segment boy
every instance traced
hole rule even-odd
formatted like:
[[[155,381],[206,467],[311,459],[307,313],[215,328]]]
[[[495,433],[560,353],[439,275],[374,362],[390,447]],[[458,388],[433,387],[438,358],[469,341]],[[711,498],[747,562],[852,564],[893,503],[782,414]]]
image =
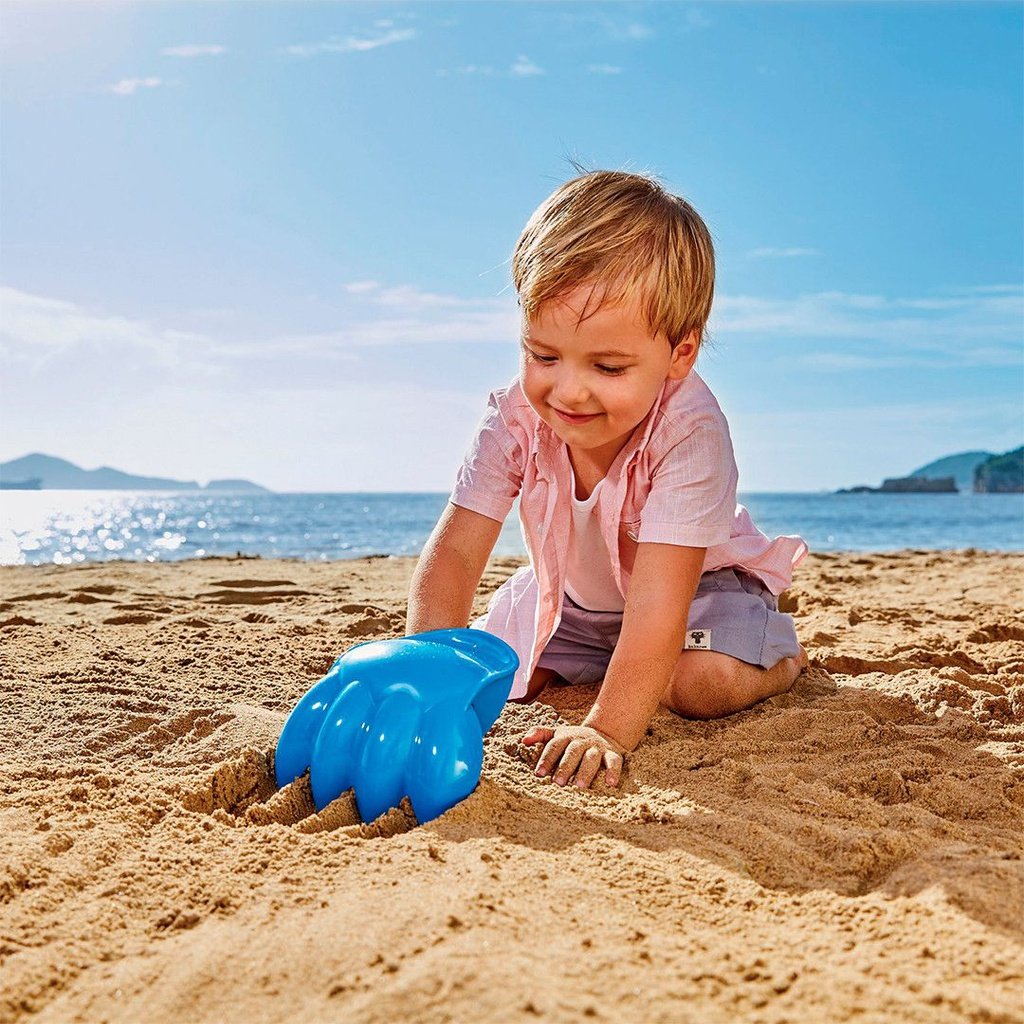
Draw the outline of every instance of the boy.
[[[637,745],[660,702],[684,717],[710,718],[732,713],[789,688],[807,662],[789,616],[778,613],[776,600],[808,549],[799,537],[766,538],[735,501],[737,474],[726,420],[712,394],[693,368],[710,314],[714,283],[714,252],[708,229],[691,206],[646,176],[604,171],[581,175],[562,186],[532,215],[514,251],[513,276],[522,309],[521,372],[509,386],[493,392],[446,509],[422,552],[411,584],[407,632],[466,625],[476,588],[512,503],[520,494],[520,514],[530,562],[497,590],[478,626],[504,638],[521,657],[511,698],[532,700],[556,677],[577,684],[601,682],[599,693],[582,726],[534,730],[522,738],[528,744],[545,743],[535,771],[587,788],[604,766],[606,785],[618,785],[625,755]]]

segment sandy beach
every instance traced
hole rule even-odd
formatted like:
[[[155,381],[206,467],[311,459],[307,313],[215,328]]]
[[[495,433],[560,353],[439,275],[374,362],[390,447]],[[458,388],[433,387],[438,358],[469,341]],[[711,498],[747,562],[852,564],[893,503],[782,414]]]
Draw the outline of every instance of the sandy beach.
[[[535,706],[508,705],[487,739],[481,784],[469,799],[423,827],[402,810],[363,826],[348,795],[318,814],[302,781],[275,793],[270,753],[288,710],[351,643],[401,635],[412,559],[381,558],[325,563],[247,558],[0,568],[0,794],[0,1020],[74,1021],[646,1022],[1024,1021],[1024,609],[1020,606],[1024,556],[965,551],[811,555],[781,605],[793,613],[812,664],[791,692],[721,722],[690,722],[660,711],[617,790],[569,791],[534,777],[518,738],[533,725],[582,720],[594,689],[550,688]],[[475,613],[521,560],[493,559],[478,593]]]

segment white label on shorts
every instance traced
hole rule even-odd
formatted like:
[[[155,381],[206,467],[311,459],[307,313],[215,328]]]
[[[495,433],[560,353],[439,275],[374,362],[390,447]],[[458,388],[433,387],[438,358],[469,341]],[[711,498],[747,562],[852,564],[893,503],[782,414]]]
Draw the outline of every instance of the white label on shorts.
[[[686,634],[684,649],[710,650],[711,634],[710,630],[689,630]]]

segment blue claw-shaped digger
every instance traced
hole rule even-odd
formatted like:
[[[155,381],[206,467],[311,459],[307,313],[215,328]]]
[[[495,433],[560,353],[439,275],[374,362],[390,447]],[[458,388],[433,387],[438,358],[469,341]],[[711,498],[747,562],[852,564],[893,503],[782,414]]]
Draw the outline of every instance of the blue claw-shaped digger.
[[[482,765],[483,737],[497,718],[509,696],[519,660],[513,649],[499,638],[479,629],[444,629],[355,645],[335,661],[328,673],[305,694],[286,721],[276,748],[275,774],[280,787],[309,772],[314,802],[319,810],[346,791],[353,788],[362,821],[370,822],[408,796],[420,825],[436,817],[469,795],[477,785]]]

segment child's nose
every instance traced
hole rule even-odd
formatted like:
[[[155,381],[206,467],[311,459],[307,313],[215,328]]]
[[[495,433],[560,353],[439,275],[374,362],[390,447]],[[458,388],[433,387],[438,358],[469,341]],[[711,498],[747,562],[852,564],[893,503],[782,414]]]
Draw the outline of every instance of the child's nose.
[[[589,392],[583,379],[573,372],[569,371],[558,375],[553,392],[556,403],[561,405],[568,410],[575,406],[585,403],[589,396]]]

